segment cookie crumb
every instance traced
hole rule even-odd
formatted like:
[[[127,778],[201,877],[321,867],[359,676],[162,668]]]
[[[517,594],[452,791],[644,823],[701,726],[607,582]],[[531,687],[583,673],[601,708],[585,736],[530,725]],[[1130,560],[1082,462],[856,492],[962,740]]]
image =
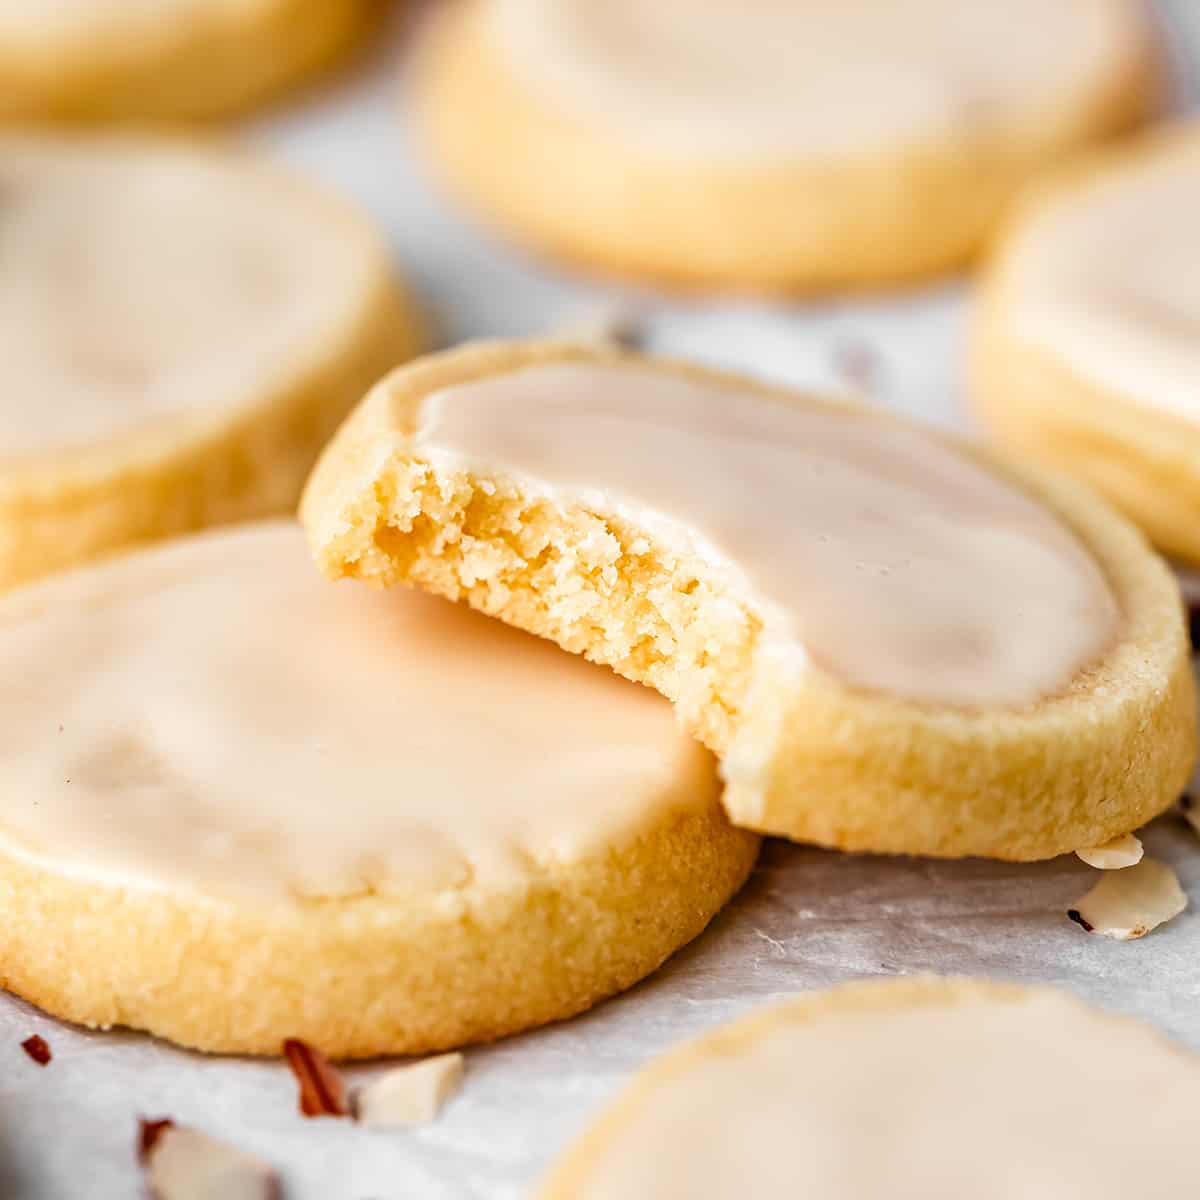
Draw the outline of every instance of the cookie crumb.
[[[355,1117],[361,1124],[383,1127],[405,1126],[430,1122],[436,1117],[444,1104],[460,1085],[464,1070],[463,1056],[459,1053],[448,1053],[392,1069],[374,1079],[355,1094]]]

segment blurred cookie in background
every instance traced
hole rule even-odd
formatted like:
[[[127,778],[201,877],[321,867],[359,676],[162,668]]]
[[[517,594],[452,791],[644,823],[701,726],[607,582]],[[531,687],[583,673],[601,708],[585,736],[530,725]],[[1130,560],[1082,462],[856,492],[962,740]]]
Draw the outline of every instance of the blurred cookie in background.
[[[1169,1200],[1190,1190],[1193,1167],[1186,1149],[1188,1112],[1200,1097],[1200,1059],[1135,1019],[1093,1009],[1068,994],[992,981],[919,977],[857,981],[758,1010],[659,1057],[641,1071],[554,1167],[537,1200],[714,1200],[819,1197],[823,1200],[893,1200],[899,1196],[1007,1200],[1016,1197]]]
[[[988,275],[974,329],[972,370],[975,407],[998,440],[1028,456],[1070,471],[1098,488],[1136,520],[1162,549],[1191,564],[1200,564],[1200,122],[1193,122],[1071,171],[1032,195],[1019,211]]]
[[[0,120],[188,120],[213,118],[248,109],[329,66],[356,43],[381,7],[381,0],[145,0],[0,0]]]
[[[386,245],[354,210],[289,175],[229,152],[165,140],[127,137],[68,138],[0,135],[0,330],[0,588],[132,542],[292,508],[317,451],[367,385],[418,348],[421,323],[412,302],[394,277]]]
[[[892,283],[958,267],[971,258],[1018,186],[1065,154],[1141,122],[1160,104],[1165,71],[1149,16],[1134,0],[1013,0],[1005,4],[964,5],[951,0],[882,5],[863,0],[713,0],[699,7],[690,0],[467,0],[438,10],[415,66],[415,100],[430,154],[457,192],[497,226],[537,248],[598,268],[676,284],[801,292]]]

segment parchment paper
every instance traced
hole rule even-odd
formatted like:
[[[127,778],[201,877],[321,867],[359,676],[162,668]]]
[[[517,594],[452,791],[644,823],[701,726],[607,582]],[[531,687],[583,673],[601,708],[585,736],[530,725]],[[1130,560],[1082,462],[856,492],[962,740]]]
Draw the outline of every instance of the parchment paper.
[[[304,1119],[297,1113],[295,1082],[280,1062],[204,1058],[131,1033],[92,1034],[65,1026],[0,993],[0,1197],[13,1200],[116,1200],[141,1194],[133,1147],[137,1115],[172,1116],[261,1154],[282,1169],[287,1200],[513,1199],[524,1196],[551,1159],[640,1065],[659,1050],[756,1005],[853,978],[925,972],[978,974],[1059,985],[1101,1005],[1136,1014],[1200,1049],[1200,916],[1193,910],[1138,943],[1117,943],[1083,933],[1064,913],[1096,876],[1073,857],[1033,866],[852,857],[770,842],[748,886],[703,936],[642,985],[577,1019],[469,1053],[465,1087],[433,1126],[409,1132],[373,1132],[345,1121]],[[399,114],[399,29],[362,72],[301,105],[244,131],[246,136],[355,196],[385,225],[402,260],[430,298],[445,339],[547,331],[596,317],[612,304],[632,300],[645,307],[652,348],[741,366],[792,382],[854,392],[946,426],[961,425],[960,339],[968,297],[959,282],[879,300],[770,309],[745,303],[668,304],[651,295],[586,284],[532,264],[466,226],[428,183]],[[1200,839],[1177,817],[1166,817],[1147,831],[1147,850],[1175,864],[1195,906],[1200,902]],[[55,1058],[46,1069],[32,1064],[18,1044],[33,1032],[47,1038]],[[1177,0],[1175,17],[1200,27],[1200,3]],[[380,1067],[349,1070],[356,1083]]]

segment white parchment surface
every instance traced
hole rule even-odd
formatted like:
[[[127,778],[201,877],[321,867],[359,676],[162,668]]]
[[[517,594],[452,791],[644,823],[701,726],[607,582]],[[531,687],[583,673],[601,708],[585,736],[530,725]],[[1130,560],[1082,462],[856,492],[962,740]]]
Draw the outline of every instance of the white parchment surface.
[[[137,1115],[174,1117],[263,1155],[280,1167],[288,1200],[425,1200],[524,1197],[555,1154],[644,1061],[663,1048],[762,1003],[854,978],[925,972],[976,974],[1063,986],[1096,1003],[1143,1017],[1200,1049],[1200,839],[1179,817],[1165,817],[1146,833],[1147,851],[1176,865],[1194,909],[1138,943],[1117,943],[1086,934],[1064,915],[1096,876],[1073,856],[1034,866],[853,857],[769,842],[750,883],[707,932],[648,981],[581,1018],[468,1053],[465,1085],[434,1125],[409,1132],[374,1132],[345,1121],[304,1119],[297,1113],[293,1078],[280,1062],[204,1058],[131,1033],[92,1034],[65,1026],[0,993],[0,1198],[6,1200],[116,1200],[141,1194],[133,1149]],[[611,305],[633,301],[644,310],[652,348],[744,367],[779,379],[854,393],[946,426],[961,425],[960,342],[969,297],[961,282],[881,299],[771,309],[741,302],[672,304],[654,295],[583,283],[528,261],[467,226],[427,180],[403,118],[398,59],[401,29],[359,74],[244,132],[244,136],[353,195],[384,225],[402,261],[427,294],[444,339],[543,332],[599,318]],[[35,1032],[50,1042],[55,1059],[42,1069],[24,1055],[19,1042]],[[1175,14],[1200,28],[1200,3],[1177,0]],[[349,1070],[351,1082],[366,1079],[378,1066]]]

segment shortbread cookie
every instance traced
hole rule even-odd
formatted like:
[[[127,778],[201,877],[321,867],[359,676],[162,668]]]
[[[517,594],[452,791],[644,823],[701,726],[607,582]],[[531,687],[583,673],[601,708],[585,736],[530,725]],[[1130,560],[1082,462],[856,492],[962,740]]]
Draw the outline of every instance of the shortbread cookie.
[[[165,141],[117,138],[58,139],[0,135],[0,454],[0,588],[128,543],[219,522],[291,510],[316,453],[366,386],[418,348],[418,318],[392,275],[386,247],[356,213],[289,177],[227,153]]]
[[[642,977],[699,932],[749,873],[758,840],[725,821],[712,757],[681,730],[663,699],[524,634],[428,595],[331,586],[316,573],[295,525],[271,523],[193,537],[25,587],[0,599],[0,673],[6,682],[0,745],[0,981],[52,1013],[90,1026],[131,1025],[207,1051],[276,1053],[290,1036],[338,1057],[423,1052],[499,1036],[575,1013]]]
[[[1019,185],[1064,154],[1136,123],[1156,105],[1162,69],[1143,5],[1133,0],[1012,0],[994,5],[935,0],[883,5],[872,0],[562,0],[467,0],[441,8],[416,64],[415,97],[430,154],[455,189],[496,226],[544,250],[595,266],[675,283],[799,291],[900,281],[960,265],[973,254]]]
[[[1033,195],[1017,215],[986,281],[974,329],[972,368],[975,401],[983,419],[998,438],[1021,453],[1073,473],[1097,487],[1136,520],[1161,547],[1182,559],[1200,564],[1200,125],[1199,121],[1085,166]]]
[[[343,54],[367,28],[380,0],[128,0],[0,0],[0,120],[136,120],[175,121],[213,118],[250,108],[324,69]]]
[[[1089,493],[884,415],[799,397],[737,376],[642,358],[605,347],[532,342],[487,344],[425,359],[380,383],[325,451],[302,500],[302,516],[321,570],[384,585],[405,581],[470,604],[659,689],[677,703],[686,724],[723,758],[727,810],[739,825],[846,849],[1030,859],[1098,845],[1141,824],[1176,799],[1194,755],[1193,691],[1181,601],[1169,571],[1132,528]]]
[[[920,978],[852,984],[765,1009],[669,1053],[643,1071],[564,1158],[539,1193],[541,1200],[793,1200],[894,1200],[898,1196],[1008,1200],[1037,1196],[1068,1200],[1173,1200],[1195,1189],[1194,1122],[1200,1099],[1200,1060],[1139,1022],[1093,1010],[1066,994],[981,981]]]

